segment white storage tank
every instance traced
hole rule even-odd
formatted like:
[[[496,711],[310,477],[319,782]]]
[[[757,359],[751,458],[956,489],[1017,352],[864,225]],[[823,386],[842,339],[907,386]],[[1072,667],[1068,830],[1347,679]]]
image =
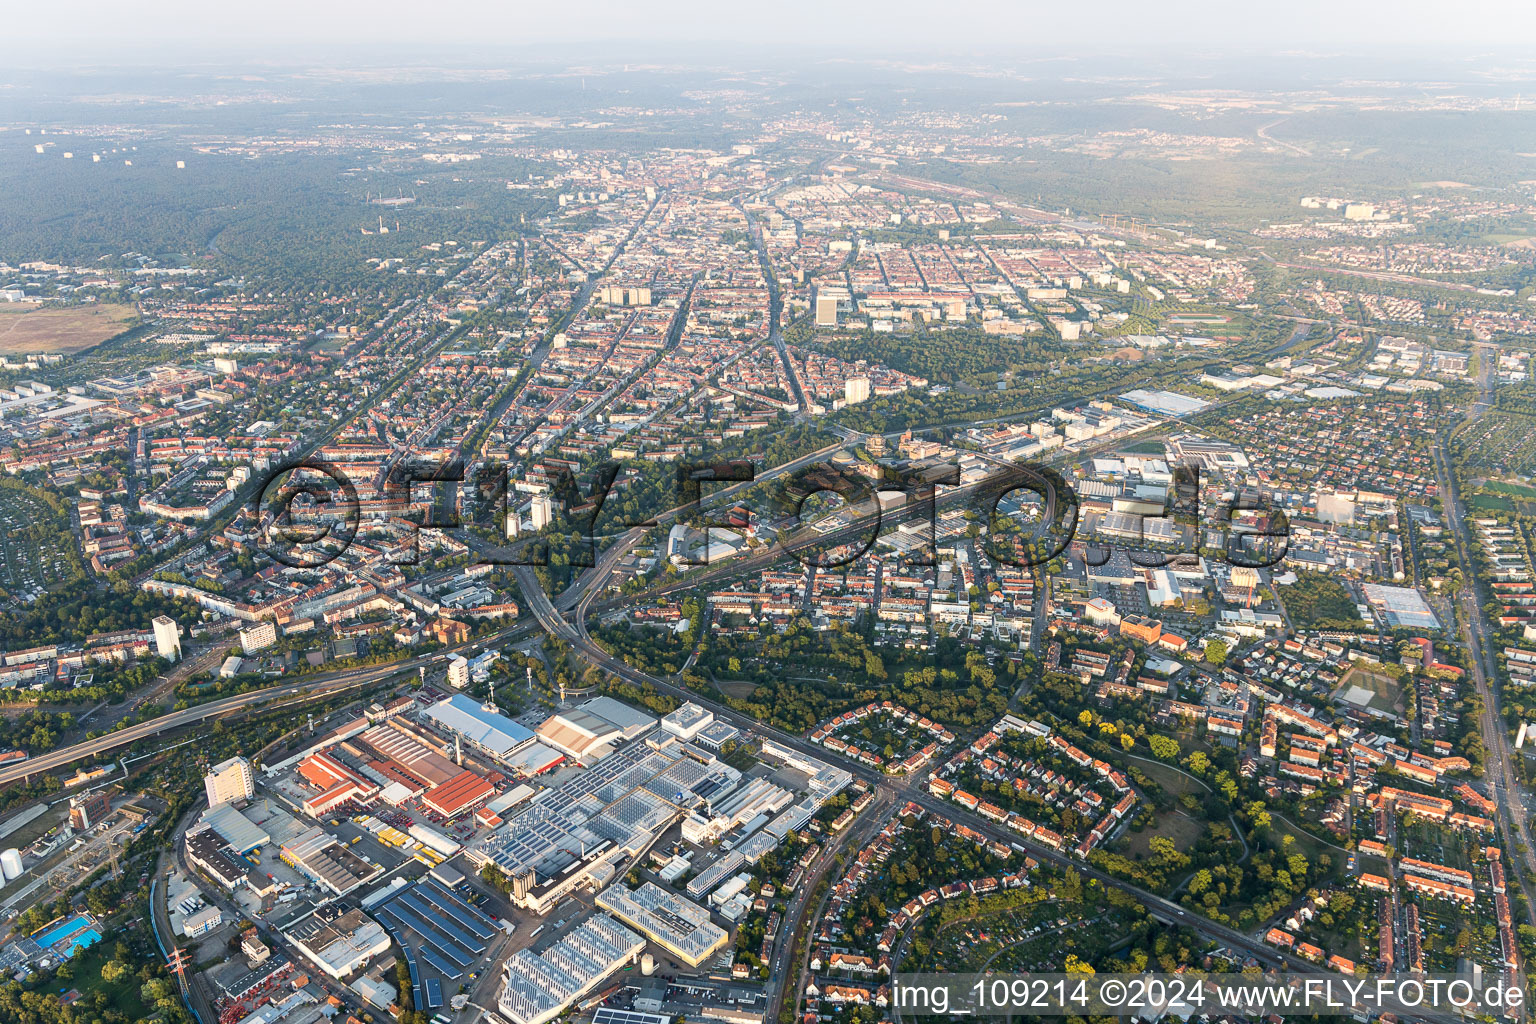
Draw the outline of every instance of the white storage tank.
[[[19,877],[23,874],[24,870],[20,851],[16,848],[9,848],[0,853],[0,873],[7,882]]]
[[[642,975],[649,977],[654,975],[656,970],[656,962],[653,954],[646,952],[641,959],[641,969]]]

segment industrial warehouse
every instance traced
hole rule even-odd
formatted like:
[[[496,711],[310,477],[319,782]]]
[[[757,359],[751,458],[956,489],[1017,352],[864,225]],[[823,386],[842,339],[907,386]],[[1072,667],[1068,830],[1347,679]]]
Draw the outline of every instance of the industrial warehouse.
[[[491,957],[504,964],[495,1002],[508,1024],[546,1024],[651,947],[647,971],[660,959],[685,972],[719,972],[733,933],[756,897],[747,884],[752,866],[810,821],[821,805],[853,781],[850,773],[786,748],[742,771],[720,759],[720,746],[741,733],[692,703],[659,718],[607,697],[589,699],[525,725],[461,693],[442,698],[424,690],[414,699],[394,701],[304,740],[285,757],[211,789],[227,795],[186,835],[185,854],[192,868],[283,938],[320,973],[380,999],[392,991],[385,953],[395,950],[412,1007],[435,1012],[475,980]],[[487,880],[503,890],[508,909],[494,916],[483,910]],[[685,873],[687,897],[652,881],[681,885]],[[615,885],[630,870],[652,876]],[[548,919],[555,933],[538,941]]]
[[[741,773],[701,751],[691,757],[681,742],[668,734],[655,734],[619,749],[545,794],[509,824],[470,849],[468,856],[473,865],[493,864],[513,880],[515,904],[540,913],[577,888],[601,885],[612,879],[619,861],[638,855],[690,809],[712,796],[735,788]]]
[[[545,1024],[624,965],[636,959],[645,947],[645,939],[608,916],[598,913],[539,955],[524,949],[510,957],[504,966],[504,985],[497,1007],[514,1024]]]
[[[432,1010],[442,1005],[442,983],[458,983],[473,964],[478,964],[485,954],[488,941],[500,931],[489,918],[430,876],[410,886],[391,887],[377,896],[364,899],[364,904],[384,925],[404,953],[413,990],[414,1005]],[[438,976],[424,972],[423,964]]]
[[[647,937],[690,966],[696,967],[710,955],[724,947],[728,939],[726,930],[711,922],[709,912],[647,880],[638,890],[631,890],[620,884],[613,885],[599,894],[596,904],[625,922],[641,930]]]

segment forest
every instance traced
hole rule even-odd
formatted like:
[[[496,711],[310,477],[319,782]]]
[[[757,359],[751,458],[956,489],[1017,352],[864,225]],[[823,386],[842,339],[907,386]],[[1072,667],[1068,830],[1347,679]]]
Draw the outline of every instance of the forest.
[[[373,159],[368,152],[304,153],[273,152],[258,159],[187,152],[187,147],[168,140],[143,142],[132,154],[133,166],[124,166],[121,156],[95,163],[87,159],[64,160],[56,149],[43,154],[12,148],[0,151],[0,173],[10,185],[0,196],[0,259],[14,263],[35,260],[93,264],[142,255],[166,264],[206,267],[214,274],[260,274],[268,287],[281,291],[291,284],[379,285],[379,275],[365,260],[416,255],[425,241],[500,239],[554,204],[550,196],[540,190],[507,190],[507,177],[523,177],[534,165],[511,157],[481,162],[473,179],[428,164],[395,162],[393,171],[358,169]],[[368,194],[414,193],[417,202],[388,210],[400,228],[387,234],[362,234],[362,227],[375,227],[381,208],[367,204]],[[186,169],[174,169],[177,159],[185,159]]]
[[[1249,230],[1266,220],[1282,221],[1293,216],[1295,197],[1325,188],[1335,193],[1408,194],[1429,181],[1449,179],[1476,185],[1499,185],[1519,178],[1527,171],[1507,142],[1513,136],[1529,137],[1515,113],[1506,111],[1467,112],[1378,109],[1365,118],[1353,109],[1325,108],[1291,113],[1275,136],[1309,151],[1310,160],[1298,160],[1293,154],[1247,148],[1216,158],[1197,149],[1181,159],[1136,156],[1136,150],[1110,158],[1067,151],[1047,143],[1030,147],[1032,159],[966,163],[938,158],[916,161],[912,171],[926,178],[1023,197],[1050,197],[1052,207],[1093,214],[1101,211],[1195,225],[1197,230],[1226,227]],[[1012,128],[1062,141],[1075,134],[1123,131],[1129,126],[1197,137],[1220,135],[1252,139],[1269,114],[1238,110],[1204,118],[1134,102],[1108,102],[1100,104],[1062,104],[1059,109],[1015,109],[1009,117]]]

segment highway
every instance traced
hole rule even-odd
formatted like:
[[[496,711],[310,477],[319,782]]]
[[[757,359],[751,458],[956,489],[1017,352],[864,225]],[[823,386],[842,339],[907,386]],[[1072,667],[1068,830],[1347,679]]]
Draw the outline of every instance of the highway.
[[[0,786],[29,779],[36,774],[95,757],[154,735],[219,717],[246,712],[278,696],[293,696],[296,702],[324,697],[349,688],[364,686],[411,670],[409,661],[302,677],[288,685],[269,687],[173,712],[44,754],[0,769]],[[561,598],[568,607],[587,607],[625,555],[646,535],[651,526],[633,528],[605,550],[596,568],[589,569]],[[752,482],[732,484],[710,494],[707,504],[722,503],[746,488],[820,460],[842,447],[834,443],[770,470]],[[440,653],[488,647],[535,631],[532,624],[523,622],[461,644],[452,645]],[[694,508],[690,505],[676,507],[657,517],[657,525],[667,525]],[[521,586],[543,593],[536,577]]]
[[[926,512],[921,502],[910,501],[891,511],[872,511],[851,518],[843,525],[823,534],[807,525],[786,540],[767,545],[753,553],[732,558],[714,567],[682,575],[664,584],[648,588],[626,599],[632,601],[696,589],[719,579],[740,576],[768,567],[786,556],[797,556],[816,549],[829,551],[836,546],[867,538],[872,546],[877,534]],[[554,600],[562,613],[575,608],[582,613],[576,621],[585,630],[584,621],[594,595],[601,592],[607,580],[590,570],[579,582],[584,597],[578,603],[566,600],[569,590]],[[1041,521],[1053,524],[1064,508],[1058,505],[1058,495],[1045,478],[1029,466],[998,462],[1002,465],[1042,486],[1045,499]],[[995,486],[989,480],[973,484],[947,488],[934,499],[933,510],[952,505]],[[791,470],[819,455],[814,453],[755,480],[760,483],[781,471]],[[820,556],[807,555],[803,561],[816,561]],[[1113,443],[1124,443],[1124,437]],[[1075,515],[1071,526],[1076,527]]]
[[[758,474],[752,481],[729,484],[709,493],[699,505],[681,505],[659,514],[652,522],[629,529],[605,549],[596,562],[556,599],[557,614],[573,612],[581,635],[586,636],[586,620],[596,598],[603,593],[616,567],[653,529],[665,527],[697,509],[721,506],[750,488],[825,459],[850,442],[833,443]],[[242,713],[286,689],[278,685],[164,715],[0,769],[0,786],[101,754],[160,733],[223,715]],[[787,545],[771,544],[763,550],[645,592],[651,597],[702,586],[718,578],[738,575],[762,568],[790,553],[812,547],[852,541],[866,535],[877,515],[871,512],[826,535],[807,529]],[[408,668],[406,662],[390,665],[308,677],[287,688],[301,700],[313,699],[352,685],[364,685]],[[521,623],[446,649],[442,653],[490,646],[532,632],[531,624]],[[979,485],[948,489],[935,504],[948,505],[972,495]],[[517,572],[524,595],[543,592],[534,574],[524,566]],[[506,555],[515,549],[489,545],[471,536],[470,542],[483,556]],[[894,525],[913,515],[912,503],[893,513],[880,514],[882,526]],[[1057,512],[1053,491],[1045,509],[1046,521],[1053,521]],[[1111,443],[1124,443],[1124,436]]]
[[[1474,686],[1483,704],[1481,729],[1485,744],[1484,777],[1496,805],[1508,855],[1521,858],[1505,876],[1517,882],[1525,903],[1528,923],[1536,926],[1536,905],[1532,901],[1528,878],[1536,874],[1536,849],[1532,848],[1527,811],[1513,768],[1508,738],[1500,710],[1498,690],[1492,685],[1499,677],[1482,602],[1482,585],[1474,570],[1471,540],[1449,450],[1454,431],[1435,445],[1434,453],[1443,507],[1450,526],[1453,543],[1465,581],[1458,598],[1461,635],[1468,652]],[[1479,397],[1457,429],[1473,423],[1492,407],[1492,373],[1495,360],[1486,346],[1478,346],[1482,351],[1479,376]],[[1522,965],[1518,978],[1523,988],[1530,965]]]
[[[657,515],[650,523],[633,527],[606,548],[596,565],[585,571],[572,586],[560,594],[556,600],[557,605],[563,612],[588,605],[593,594],[600,593],[620,561],[653,529],[668,527],[681,518],[695,511],[722,505],[748,489],[815,463],[823,461],[844,446],[840,443],[833,443],[756,475],[753,480],[729,484],[702,497],[699,505],[690,504],[680,505]]]
[[[409,670],[409,663],[394,663],[302,678],[290,684],[256,690],[168,714],[40,755],[0,770],[0,786],[100,755],[161,733],[226,715],[243,713],[277,696],[291,695],[298,701],[317,699],[351,687],[366,685]],[[602,593],[616,566],[652,529],[668,525],[699,507],[690,504],[676,507],[658,515],[653,523],[632,528],[605,549],[598,561],[558,598],[562,610],[576,610],[581,636],[586,637],[586,617],[595,597]],[[787,546],[769,545],[764,552],[731,561],[656,592],[697,587],[718,576],[747,572],[782,558],[785,552],[855,540],[866,534],[877,514],[871,512],[824,536],[809,530]],[[842,443],[834,443],[766,471],[751,481],[729,484],[710,494],[701,507],[713,507],[727,502],[746,489],[820,461],[841,448]],[[442,653],[494,645],[533,631],[531,624],[521,623],[446,649]],[[559,622],[565,622],[548,599],[531,568],[521,565],[516,572],[526,599],[537,608],[539,604],[531,595],[537,595]],[[975,486],[950,489],[940,500],[941,504],[961,500],[974,492]],[[889,525],[912,515],[911,507],[881,517]],[[1055,504],[1047,503],[1046,516],[1054,517]],[[490,547],[472,538],[470,542],[480,550]]]
[[[1320,967],[1268,946],[1251,936],[1193,914],[1174,902],[1102,872],[1070,856],[1036,844],[917,787],[915,779],[893,779],[857,763],[847,761],[797,736],[743,715],[714,700],[644,672],[607,653],[592,641],[587,629],[587,613],[621,561],[653,529],[673,523],[698,506],[680,506],[659,515],[653,524],[631,528],[605,549],[597,563],[552,601],[529,565],[513,569],[526,603],[540,629],[566,640],[580,657],[617,677],[709,708],[717,717],[751,733],[763,734],[820,760],[837,763],[873,787],[878,797],[872,817],[862,817],[847,835],[863,835],[871,822],[907,800],[1005,844],[1027,848],[1038,861],[1066,868],[1132,896],[1162,920],[1188,926],[1261,963],[1300,973],[1324,973]],[[311,677],[178,711],[0,769],[0,786],[119,748],[163,732],[262,708],[274,701],[296,704],[379,682],[410,669],[410,663],[397,663]],[[1524,844],[1526,863],[1534,866],[1525,813],[1509,769],[1507,745],[1484,670],[1488,654],[1475,587],[1463,593],[1470,647],[1474,654],[1474,676],[1486,706],[1490,785],[1505,817]],[[776,981],[788,982],[789,958],[812,885],[793,895],[770,965],[773,1007],[783,998],[791,998]],[[787,547],[774,543],[763,552],[740,558],[653,592],[695,588],[718,576],[743,574],[783,558]],[[820,460],[843,445],[834,444],[770,470],[754,481],[724,486],[707,497],[706,505],[720,504],[754,485]],[[1465,532],[1443,448],[1437,452],[1452,526],[1464,564],[1468,566]],[[865,535],[874,514],[859,517],[825,535],[808,536],[798,545],[824,545]],[[507,628],[447,650],[485,647],[531,631],[527,623]],[[952,502],[966,497],[974,488],[952,488],[941,501]],[[1046,509],[1048,522],[1056,516],[1053,504]]]
[[[754,216],[742,206],[737,204],[749,224],[749,233],[760,262],[769,289],[769,341],[774,347],[790,384],[792,395],[799,409],[796,419],[804,419],[808,414],[809,404],[800,379],[787,350],[780,328],[782,301],[777,278],[773,271],[771,260],[763,239],[761,227]]]
[[[265,688],[173,712],[38,756],[0,770],[0,785],[26,780],[34,775],[64,766],[78,760],[91,758],[167,731],[250,709],[254,706],[287,697],[283,704],[298,703],[323,697],[381,680],[405,670],[405,666],[396,664],[348,670],[335,675],[318,677],[284,686]]]
[[[1005,844],[1026,847],[1037,860],[1074,871],[1133,896],[1160,919],[1193,928],[1233,950],[1271,966],[1299,973],[1323,973],[1319,966],[1264,945],[1255,938],[1190,913],[1176,903],[1100,871],[1063,853],[1039,845],[915,787],[913,779],[895,780],[855,762],[846,761],[803,739],[741,714],[709,698],[639,670],[599,648],[588,635],[584,614],[593,596],[601,592],[618,561],[647,529],[635,528],[560,598],[560,603],[581,613],[572,624],[543,590],[531,566],[516,566],[515,574],[530,611],[541,628],[567,641],[582,658],[622,679],[707,707],[719,718],[750,732],[768,735],[787,746],[824,761],[836,762],[877,790],[882,808],[892,798],[911,802]],[[287,696],[295,704],[384,680],[408,667],[398,663],[352,670],[242,694],[162,716],[0,770],[0,786],[165,732],[225,715],[242,713]],[[1497,728],[1488,730],[1490,760],[1505,781],[1494,785],[1506,814],[1513,808],[1522,839],[1526,836],[1523,807],[1506,794],[1514,792]],[[772,967],[777,977],[795,940],[793,917],[787,915]],[[508,628],[451,649],[488,645],[527,631],[526,625]],[[863,527],[858,520],[828,537],[817,538],[818,544]],[[739,560],[727,568],[738,573],[749,568]],[[825,455],[826,449],[796,461],[807,462]],[[783,556],[782,550],[774,550],[768,560]],[[677,509],[665,514],[670,519],[682,513]],[[804,912],[803,900],[796,900],[799,914]],[[795,464],[787,464],[778,471],[789,471]]]
[[[1293,262],[1270,260],[1277,266],[1314,273],[1327,273],[1360,278],[1373,281],[1404,285],[1416,288],[1445,289],[1475,294],[1479,290],[1476,285],[1461,282],[1443,281],[1421,277],[1399,272],[1370,270],[1315,262]]]

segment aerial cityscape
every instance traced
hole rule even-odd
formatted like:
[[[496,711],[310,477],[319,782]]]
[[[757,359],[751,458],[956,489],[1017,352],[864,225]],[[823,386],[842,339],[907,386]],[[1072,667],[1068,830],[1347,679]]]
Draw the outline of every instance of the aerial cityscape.
[[[632,57],[610,37],[489,57],[467,23],[463,52],[50,63],[37,51],[0,73],[0,1024],[698,1024],[856,1024],[921,1019],[1524,1020],[1536,944],[1536,64],[1530,52],[1356,53],[1339,40],[1269,51],[1052,55],[976,38],[952,55],[765,40],[763,52],[686,43]],[[1080,1010],[914,1001],[905,979],[1189,978],[1465,980],[1482,1007],[1271,1003],[1247,1013],[1179,999]]]

